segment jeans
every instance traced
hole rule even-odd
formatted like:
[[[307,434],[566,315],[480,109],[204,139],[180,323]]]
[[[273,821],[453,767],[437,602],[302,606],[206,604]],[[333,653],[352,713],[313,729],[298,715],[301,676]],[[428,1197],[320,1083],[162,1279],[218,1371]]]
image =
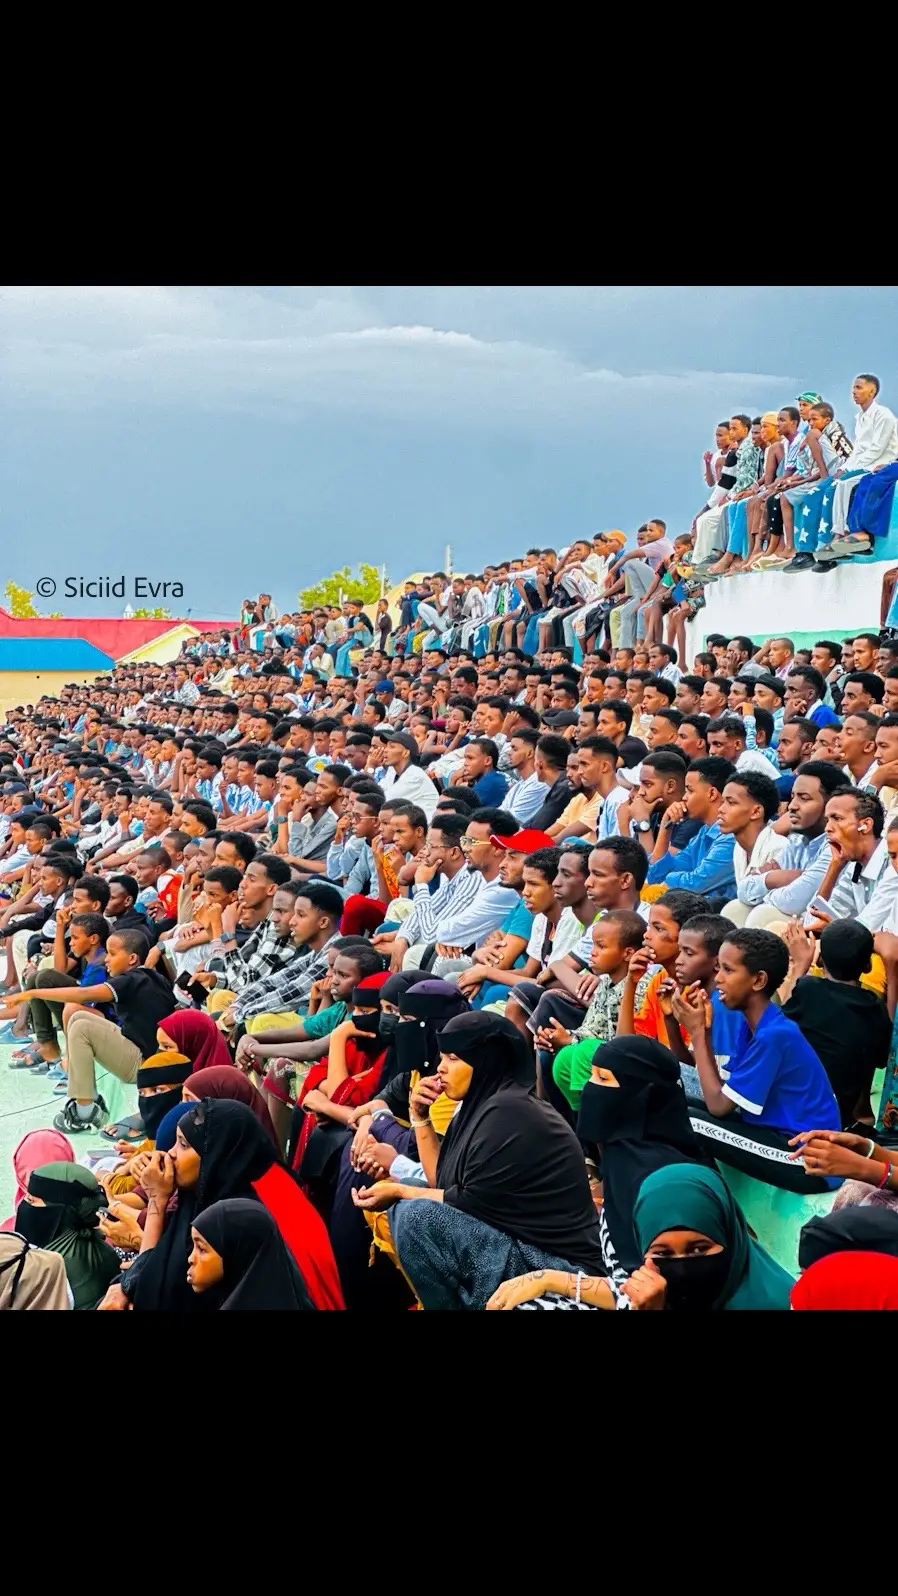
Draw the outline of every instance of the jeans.
[[[550,1268],[576,1273],[569,1261],[519,1241],[452,1206],[422,1197],[400,1200],[390,1210],[390,1229],[400,1263],[425,1310],[481,1310],[501,1283],[533,1269]]]

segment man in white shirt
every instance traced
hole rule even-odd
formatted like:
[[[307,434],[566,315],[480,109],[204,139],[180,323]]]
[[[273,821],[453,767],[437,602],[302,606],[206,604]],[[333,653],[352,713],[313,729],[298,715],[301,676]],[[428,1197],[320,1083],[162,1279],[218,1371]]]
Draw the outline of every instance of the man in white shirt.
[[[541,733],[523,725],[514,731],[508,741],[509,768],[516,773],[518,779],[511,785],[501,803],[500,807],[512,814],[522,828],[526,827],[533,816],[541,807],[549,790],[547,784],[539,779],[535,772],[535,749]]]
[[[884,818],[882,806],[874,795],[855,789],[844,788],[829,798],[826,807],[826,834],[831,850],[831,859],[817,896],[808,908],[805,923],[816,929],[815,906],[818,898],[829,903],[831,918],[856,918],[875,934],[891,921],[898,898],[898,874],[892,866],[883,830]]]
[[[649,651],[649,665],[651,670],[664,679],[668,680],[677,686],[683,674],[677,663],[677,652],[671,645],[663,643],[653,644]]]
[[[499,928],[506,916],[518,903],[518,893],[504,885],[500,873],[505,850],[502,840],[519,836],[513,819],[496,809],[485,808],[474,813],[468,823],[463,843],[468,869],[481,877],[481,887],[475,898],[461,910],[441,918],[436,946],[437,956],[432,968],[434,977],[443,979],[467,965],[464,949],[479,945],[490,932]]]
[[[460,646],[465,649],[470,648],[472,636],[485,619],[486,611],[483,590],[483,577],[475,576],[465,596],[462,609],[462,623],[460,631]]]
[[[835,473],[832,512],[828,529],[819,531],[815,567],[831,568],[837,555],[854,552],[854,544],[843,542],[847,528],[847,516],[851,498],[860,477],[895,461],[898,457],[898,420],[888,408],[878,403],[880,380],[869,372],[856,376],[851,394],[859,409],[856,416],[854,445],[849,461]],[[866,545],[866,539],[860,539],[858,546]],[[832,547],[835,539],[839,540],[838,547]]]
[[[418,606],[418,616],[429,629],[442,633],[451,626],[451,619],[446,612],[452,592],[451,586],[447,580],[445,573],[435,573],[431,580],[431,601],[421,601]]]
[[[433,783],[422,768],[416,763],[418,751],[417,743],[411,735],[395,728],[384,734],[386,741],[384,760],[387,770],[380,784],[386,799],[403,799],[421,807],[430,822],[437,804],[437,792]]]

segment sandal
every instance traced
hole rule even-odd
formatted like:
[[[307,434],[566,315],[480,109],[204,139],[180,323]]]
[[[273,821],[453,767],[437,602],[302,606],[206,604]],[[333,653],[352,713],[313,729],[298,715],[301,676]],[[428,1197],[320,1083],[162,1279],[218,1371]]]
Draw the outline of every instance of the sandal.
[[[830,554],[837,558],[849,558],[858,554],[870,554],[873,549],[873,539],[870,534],[862,533],[848,533],[842,536],[836,536],[829,547]]]
[[[43,1063],[41,1056],[36,1050],[31,1050],[7,1060],[7,1067],[12,1070],[29,1070]]]
[[[108,1125],[101,1129],[100,1134],[103,1138],[113,1142],[123,1141],[131,1145],[136,1146],[147,1140],[146,1131],[142,1128],[138,1130],[123,1122]]]

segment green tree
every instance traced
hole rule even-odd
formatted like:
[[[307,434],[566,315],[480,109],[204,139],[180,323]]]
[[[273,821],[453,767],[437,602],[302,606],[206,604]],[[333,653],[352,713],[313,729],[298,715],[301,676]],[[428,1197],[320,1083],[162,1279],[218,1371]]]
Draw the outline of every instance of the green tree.
[[[15,618],[33,618],[38,617],[40,613],[34,605],[32,591],[19,586],[11,581],[7,581],[4,591],[9,611]]]
[[[172,618],[170,610],[160,606],[154,608],[140,607],[133,612],[133,618],[149,619],[147,618],[168,620]]]
[[[381,571],[375,566],[363,562],[358,565],[358,575],[354,577],[349,564],[337,570],[329,577],[308,588],[301,590],[298,596],[300,604],[304,609],[320,606],[334,606],[340,603],[342,594],[344,599],[357,599],[366,604],[375,602],[381,595]]]

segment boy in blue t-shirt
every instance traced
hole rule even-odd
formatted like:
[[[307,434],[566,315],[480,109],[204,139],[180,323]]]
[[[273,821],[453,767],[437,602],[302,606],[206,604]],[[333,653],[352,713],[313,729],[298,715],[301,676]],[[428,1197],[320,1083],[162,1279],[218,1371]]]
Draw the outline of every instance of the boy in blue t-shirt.
[[[690,1034],[704,1103],[712,1115],[723,1117],[740,1108],[744,1123],[777,1131],[788,1137],[813,1128],[840,1130],[839,1108],[822,1063],[797,1026],[771,1001],[788,973],[789,955],[784,941],[767,930],[733,928],[720,947],[715,985],[725,1009],[743,1015],[748,1027],[730,1057],[725,1079],[716,1062],[710,1026],[711,1002],[697,981],[673,998],[673,1014]]]
[[[67,980],[77,982],[79,986],[95,986],[106,980],[105,951],[108,923],[103,914],[88,912],[75,915],[69,907],[56,912],[56,937],[54,945],[54,968],[40,970],[26,981],[26,986],[36,992],[59,985]],[[31,1021],[34,1029],[36,1054],[30,1065],[33,1074],[47,1074],[51,1080],[64,1080],[57,1033],[63,1029],[61,1004],[47,1002],[37,995],[30,1002]],[[97,1011],[108,1017],[109,1008],[99,1007]]]

